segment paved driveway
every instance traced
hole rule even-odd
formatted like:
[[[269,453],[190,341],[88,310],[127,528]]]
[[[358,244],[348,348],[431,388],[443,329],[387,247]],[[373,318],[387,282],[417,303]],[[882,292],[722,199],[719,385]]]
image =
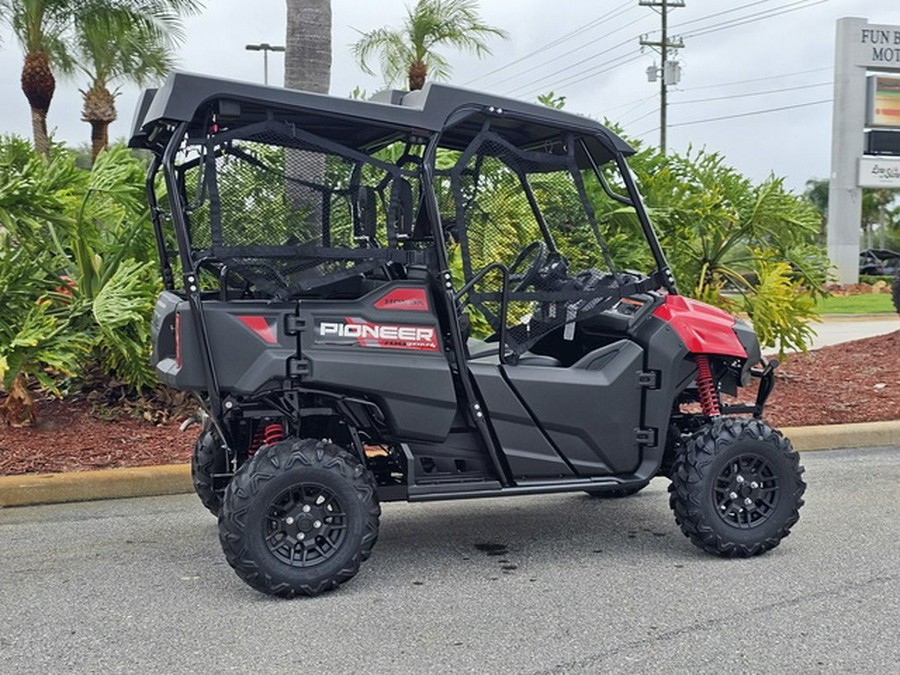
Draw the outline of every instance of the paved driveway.
[[[667,505],[664,481],[658,480],[638,496],[612,503],[571,495],[413,505],[385,505],[380,542],[358,577],[338,591],[318,598],[283,601],[262,596],[245,586],[222,560],[214,521],[191,495],[0,510],[0,673],[94,672],[429,673],[594,673],[629,669],[635,672],[840,672],[897,673],[900,662],[900,447],[804,454],[809,489],[799,525],[780,547],[760,558],[740,561],[718,560],[697,550],[678,531]]]

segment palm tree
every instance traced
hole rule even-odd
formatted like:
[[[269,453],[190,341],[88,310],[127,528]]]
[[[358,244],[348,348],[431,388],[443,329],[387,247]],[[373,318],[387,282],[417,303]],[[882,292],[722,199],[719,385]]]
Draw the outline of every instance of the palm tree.
[[[99,4],[79,14],[75,27],[76,58],[78,66],[90,79],[90,88],[81,91],[84,100],[82,120],[91,125],[92,162],[108,144],[108,127],[117,117],[115,103],[116,91],[110,91],[109,86],[116,80],[125,80],[142,85],[152,78],[164,76],[174,65],[172,50],[183,38],[180,15],[197,11],[201,5],[194,0],[121,0],[110,5]]]
[[[317,93],[329,93],[332,56],[331,32],[332,28],[331,0],[286,0],[287,21],[286,26],[284,87]],[[294,210],[306,213],[305,220],[310,235],[322,232],[321,223],[322,213],[320,196],[302,182],[321,183],[325,172],[325,157],[320,153],[288,148],[286,152],[286,183],[285,188],[288,201]]]
[[[366,62],[375,54],[379,55],[383,74],[388,84],[399,83],[405,75],[410,90],[421,89],[427,77],[446,80],[451,70],[447,60],[433,49],[444,44],[460,50],[472,52],[480,57],[491,53],[486,41],[491,35],[507,39],[505,31],[484,23],[478,14],[476,0],[419,0],[413,9],[407,8],[407,17],[401,29],[381,28],[364,34],[352,47],[354,54],[363,70],[369,74],[375,74]]]
[[[49,141],[46,118],[56,85],[53,68],[63,73],[71,72],[73,64],[65,37],[73,19],[77,3],[67,0],[0,0],[0,20],[10,26],[25,55],[21,78],[21,87],[30,105],[35,149],[39,153],[49,158]]]
[[[286,0],[287,18],[284,85],[288,88],[319,93],[329,93],[332,56],[331,34],[332,26],[331,0]]]

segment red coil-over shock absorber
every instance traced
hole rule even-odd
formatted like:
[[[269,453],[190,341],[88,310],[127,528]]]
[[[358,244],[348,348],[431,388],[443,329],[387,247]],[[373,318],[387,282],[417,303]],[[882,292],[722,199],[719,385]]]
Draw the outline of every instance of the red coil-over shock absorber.
[[[252,457],[259,449],[263,445],[270,445],[284,440],[285,436],[284,426],[280,423],[271,423],[264,426],[259,426],[256,430],[250,443],[248,454]]]
[[[265,426],[263,433],[265,444],[270,445],[283,441],[285,438],[285,432],[283,424],[275,422],[277,423],[271,423]]]
[[[697,373],[696,380],[701,407],[704,415],[711,418],[716,417],[721,415],[715,382],[712,373],[711,367],[708,356],[704,355],[695,355],[694,359],[697,367]]]

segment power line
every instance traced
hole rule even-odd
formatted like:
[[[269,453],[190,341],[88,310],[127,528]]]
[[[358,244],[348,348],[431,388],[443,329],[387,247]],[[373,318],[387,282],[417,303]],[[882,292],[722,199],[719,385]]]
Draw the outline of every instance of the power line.
[[[655,106],[652,110],[644,114],[639,117],[634,119],[627,122],[622,123],[623,128],[630,126],[646,118],[659,112],[659,107]],[[653,130],[660,129],[657,125]]]
[[[762,77],[690,87],[680,88],[676,91],[683,92],[690,92],[714,88],[717,89],[764,81],[768,81],[831,70],[833,66],[826,66],[826,67],[769,75]],[[635,106],[621,115],[624,116],[630,113],[630,112],[656,96],[655,93],[643,98],[631,100],[606,109],[608,111],[612,111],[631,106]]]
[[[833,69],[831,65],[819,68],[767,76],[756,78],[720,83],[699,86],[681,89],[681,91],[692,91],[713,88],[717,88],[757,82],[790,77],[798,75],[809,74]]]
[[[609,71],[637,60],[643,56],[639,51],[635,50],[613,58],[589,69],[573,75],[573,79],[563,80],[555,85],[560,88],[586,81]],[[539,93],[543,90],[544,86],[540,86],[520,94],[514,94],[514,96],[525,98],[535,93]]]
[[[763,20],[784,14],[806,9],[828,1],[829,0],[817,0],[807,3],[807,0],[798,0],[798,1],[779,8],[745,16],[740,18],[705,27],[702,27],[695,32],[685,34],[683,38],[693,38],[733,28]]]
[[[656,94],[654,93],[636,102],[630,102],[626,104],[612,107],[604,110],[604,115],[608,117],[610,112],[626,106],[626,105],[631,106],[624,112],[618,116],[624,118],[650,101],[656,97]],[[635,103],[635,105],[631,105],[631,103]]]
[[[486,73],[481,74],[462,85],[466,86],[496,73],[502,71],[527,59],[544,52],[566,41],[571,38],[586,32],[599,23],[607,19],[615,18],[632,10],[638,7],[632,4],[632,0],[626,0],[622,4],[591,21],[587,24],[571,32],[563,34],[551,42],[514,60]],[[625,8],[625,11],[619,11]]]
[[[668,125],[672,127],[688,126],[698,124],[718,121],[745,117],[807,107],[818,105],[825,103],[831,103],[834,99],[825,99],[816,101],[772,108],[729,115],[703,119],[673,124]]]
[[[670,39],[668,29],[668,15],[671,9],[681,8],[685,6],[684,0],[639,0],[640,6],[647,6],[659,11],[661,19],[661,36],[659,40],[650,40],[643,36],[639,42],[642,47],[648,46],[658,50],[661,58],[661,65],[659,70],[660,92],[660,150],[663,155],[666,151],[667,109],[667,97],[669,84],[677,84],[679,76],[679,65],[677,61],[673,61],[673,68],[669,67],[669,53],[676,54],[677,50],[684,47],[684,43],[680,37]],[[648,71],[648,79],[654,80],[657,72],[654,64]]]
[[[755,2],[751,2],[731,9],[725,10],[682,22],[671,26],[672,29],[680,28],[684,26],[720,16],[736,12],[746,8],[773,1],[771,0],[756,0]]]
[[[534,80],[525,84],[516,86],[506,94],[511,94],[535,85],[559,74],[567,71],[574,67],[595,59],[633,41],[633,37],[615,45],[570,64],[549,74],[541,76]],[[636,19],[623,25],[616,29],[591,40],[576,48],[557,56],[541,65],[547,65],[584,48],[585,47],[605,39],[626,28],[645,19],[643,15]],[[495,83],[495,87],[516,78],[518,74]]]
[[[814,84],[765,90],[724,96],[719,96],[706,98],[672,102],[671,105],[680,105],[696,103],[711,102],[740,98],[758,96],[762,95],[807,89],[824,86],[833,84],[829,81]]]

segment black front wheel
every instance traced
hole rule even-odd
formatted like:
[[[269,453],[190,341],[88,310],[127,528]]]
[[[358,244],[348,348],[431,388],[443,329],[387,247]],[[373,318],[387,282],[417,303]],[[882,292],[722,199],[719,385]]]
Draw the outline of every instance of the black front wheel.
[[[683,532],[697,546],[710,553],[725,557],[748,557],[758,555],[777,546],[797,521],[805,487],[798,455],[782,434],[756,419],[720,418],[703,427],[676,458],[670,488],[670,505]]]
[[[375,483],[370,473],[355,456],[335,445],[322,441],[308,439],[284,441],[265,447],[240,468],[226,490],[219,516],[219,536],[227,560],[241,578],[252,587],[267,594],[289,597],[300,595],[312,596],[332,589],[356,575],[361,562],[368,558],[377,538],[380,512]]]

